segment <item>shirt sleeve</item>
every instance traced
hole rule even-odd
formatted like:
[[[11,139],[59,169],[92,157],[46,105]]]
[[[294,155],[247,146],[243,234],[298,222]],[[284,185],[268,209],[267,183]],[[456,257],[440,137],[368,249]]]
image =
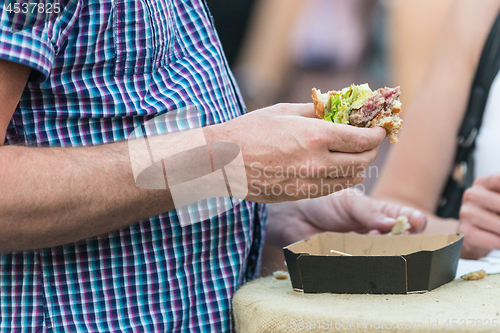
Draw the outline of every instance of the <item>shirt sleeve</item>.
[[[61,13],[55,17],[33,26],[28,26],[22,30],[14,29],[12,22],[12,17],[9,17],[4,1],[0,1],[0,59],[24,65],[33,69],[29,79],[30,82],[43,82],[49,77],[58,49],[67,33],[74,23],[79,12],[80,6],[80,0],[70,0],[64,8],[61,8]]]

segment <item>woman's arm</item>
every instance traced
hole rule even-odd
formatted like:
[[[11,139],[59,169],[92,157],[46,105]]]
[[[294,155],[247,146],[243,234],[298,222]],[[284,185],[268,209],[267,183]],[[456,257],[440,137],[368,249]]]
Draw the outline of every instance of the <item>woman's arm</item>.
[[[455,140],[468,102],[469,92],[479,58],[487,36],[500,7],[500,0],[489,0],[481,2],[481,6],[474,2],[466,0],[458,0],[453,7],[445,24],[432,61],[416,99],[405,114],[404,127],[401,132],[400,141],[392,150],[388,158],[380,180],[374,192],[375,197],[387,199],[415,207],[427,213],[435,212],[441,194],[450,170],[455,152]],[[430,214],[426,232],[456,232],[459,223],[454,220],[446,221]]]

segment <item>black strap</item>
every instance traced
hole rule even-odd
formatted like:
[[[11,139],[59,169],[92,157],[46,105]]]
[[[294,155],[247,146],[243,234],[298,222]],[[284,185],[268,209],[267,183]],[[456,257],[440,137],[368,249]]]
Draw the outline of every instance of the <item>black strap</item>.
[[[500,70],[500,13],[499,13],[487,39],[479,62],[474,80],[471,89],[467,110],[462,123],[457,140],[457,151],[455,157],[455,163],[447,184],[443,192],[437,211],[437,215],[446,218],[450,217],[454,218],[458,218],[463,194],[465,190],[472,185],[473,177],[473,160],[472,156],[475,146],[476,138],[479,132],[491,85]]]

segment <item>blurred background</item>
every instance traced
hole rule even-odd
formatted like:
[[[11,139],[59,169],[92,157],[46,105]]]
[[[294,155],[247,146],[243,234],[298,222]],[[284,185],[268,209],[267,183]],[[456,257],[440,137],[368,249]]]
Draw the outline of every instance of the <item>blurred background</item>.
[[[305,103],[312,102],[310,90],[314,87],[324,91],[341,89],[352,84],[368,83],[372,89],[388,86],[401,86],[403,107],[402,118],[405,110],[416,96],[431,57],[436,46],[436,40],[453,0],[298,0],[207,0],[228,61],[239,85],[249,111],[281,102]],[[282,249],[265,246],[261,275],[266,276],[279,269],[284,269]],[[364,185],[368,195],[383,167],[384,159],[390,147],[389,140],[384,140],[377,159],[367,173]]]

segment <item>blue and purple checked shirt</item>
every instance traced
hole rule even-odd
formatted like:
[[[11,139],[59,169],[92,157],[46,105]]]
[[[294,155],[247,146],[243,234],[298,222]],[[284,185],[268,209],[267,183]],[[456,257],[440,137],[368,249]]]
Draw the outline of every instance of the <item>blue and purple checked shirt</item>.
[[[7,15],[1,0],[0,58],[29,66],[34,69],[7,131],[7,143],[34,146],[87,146],[125,140],[135,127],[158,115],[193,104],[199,111],[197,121],[204,125],[220,123],[242,115],[245,111],[234,80],[228,68],[207,9],[203,0],[73,0],[56,19],[16,33],[7,25]],[[246,202],[218,217],[182,228],[175,212],[171,212],[142,221],[115,232],[69,245],[34,251],[0,254],[0,332],[223,332],[232,330],[230,303],[235,291],[243,282],[258,275],[259,255],[264,237],[265,206]]]

